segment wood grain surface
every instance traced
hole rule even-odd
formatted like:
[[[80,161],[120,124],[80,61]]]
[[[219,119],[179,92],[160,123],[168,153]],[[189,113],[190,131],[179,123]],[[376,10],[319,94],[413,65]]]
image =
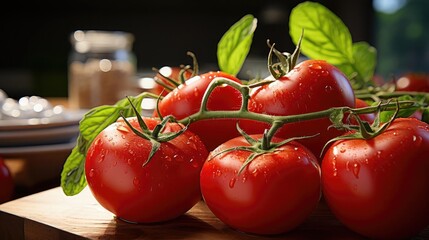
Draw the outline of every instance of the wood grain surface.
[[[309,219],[296,229],[288,233],[274,236],[261,236],[245,234],[234,230],[225,225],[212,214],[203,202],[200,202],[183,216],[169,222],[154,224],[135,224],[122,221],[99,205],[87,187],[80,194],[73,196],[65,196],[60,187],[48,190],[5,203],[0,206],[0,239],[4,240],[15,239],[129,239],[295,239],[339,239],[343,240],[354,239],[366,239],[346,229],[338,220],[333,217],[323,200]],[[421,235],[413,239],[429,239],[429,228],[425,228]]]

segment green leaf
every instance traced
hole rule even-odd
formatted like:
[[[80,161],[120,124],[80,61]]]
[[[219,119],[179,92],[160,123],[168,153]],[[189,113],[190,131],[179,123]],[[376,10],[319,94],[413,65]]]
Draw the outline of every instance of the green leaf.
[[[65,161],[61,175],[61,186],[65,194],[69,196],[77,194],[83,190],[87,183],[85,178],[84,167],[86,153],[89,147],[97,135],[108,126],[116,121],[122,112],[125,117],[134,116],[135,114],[133,109],[131,103],[135,106],[141,106],[144,94],[137,97],[129,97],[130,101],[126,98],[119,101],[114,105],[104,105],[96,107],[87,112],[79,123],[79,128],[80,132],[78,137],[76,146],[73,149],[71,153]]]
[[[360,89],[365,85],[372,84],[372,78],[374,74],[376,65],[377,57],[377,52],[375,48],[365,42],[358,42],[353,44],[353,63],[345,63],[342,65],[338,65],[337,67],[350,78],[357,78],[357,81],[352,81],[352,84],[356,84],[353,89]]]
[[[84,163],[85,157],[79,150],[78,144],[72,150],[71,154],[69,156],[66,160],[61,175],[61,186],[64,193],[68,196],[75,195],[83,190],[87,184],[86,179],[84,173]]]
[[[219,42],[217,48],[217,56],[219,68],[222,71],[231,74],[235,76],[240,71],[245,60],[250,50],[253,38],[254,31],[256,30],[257,24],[257,20],[252,14],[247,14],[234,24],[229,29],[222,37]]]
[[[289,24],[290,30],[290,36],[296,45],[303,29],[304,31],[301,52],[309,58],[325,60],[339,68],[350,80],[354,89],[360,89],[367,86],[373,85],[372,78],[375,70],[376,62],[376,49],[365,42],[360,42],[353,44],[352,38],[349,30],[342,20],[327,8],[319,3],[311,2],[304,2],[299,4],[291,11]]]
[[[348,29],[340,18],[339,18],[328,9],[319,3],[311,2],[304,2],[299,4],[291,11],[289,23],[290,35],[296,45],[304,28],[304,33],[301,50],[303,54],[310,58],[317,59],[323,59],[335,65],[353,62],[352,41],[351,35]]]
[[[410,117],[414,112],[418,110],[418,108],[416,107],[411,107],[409,108],[403,108],[398,110],[396,117],[407,118],[405,117]],[[391,110],[387,111],[383,111],[379,113],[380,122],[385,122],[389,121],[396,112],[395,110]],[[411,100],[414,100],[414,98],[408,95],[403,95],[399,97],[396,99],[399,101]]]

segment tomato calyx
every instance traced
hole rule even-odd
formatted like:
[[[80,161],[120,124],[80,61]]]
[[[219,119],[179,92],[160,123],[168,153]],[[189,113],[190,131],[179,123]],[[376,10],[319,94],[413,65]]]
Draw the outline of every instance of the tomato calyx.
[[[262,138],[258,139],[253,138],[239,127],[238,122],[236,126],[239,132],[249,144],[249,146],[241,146],[228,148],[218,152],[214,153],[208,160],[209,161],[219,155],[225,153],[239,150],[251,152],[251,153],[240,168],[237,174],[238,175],[257,157],[264,154],[268,153],[272,153],[278,151],[278,148],[292,141],[307,138],[316,136],[317,134],[310,136],[305,136],[295,137],[289,138],[279,142],[272,142],[271,140],[273,136],[269,133],[268,129],[265,130],[262,136]]]
[[[287,52],[281,52],[277,50],[274,46],[276,45],[274,44],[270,44],[269,40],[267,40],[267,44],[270,49],[268,56],[268,69],[271,74],[275,79],[279,79],[295,67],[296,64],[300,53],[301,44],[304,30],[302,30],[302,33],[300,38],[293,53],[291,54]],[[280,62],[274,63],[273,63],[273,52],[279,61]]]
[[[344,129],[349,131],[347,134],[341,135],[337,137],[333,138],[326,142],[321,152],[321,157],[324,151],[324,150],[329,144],[338,140],[353,139],[370,139],[374,138],[384,132],[398,115],[400,110],[399,99],[395,99],[396,107],[393,114],[387,122],[380,121],[380,114],[383,110],[381,107],[381,102],[378,103],[377,108],[378,108],[377,112],[377,116],[372,124],[362,120],[359,115],[352,111],[350,111],[350,115],[347,117],[349,118],[353,117],[356,120],[357,124],[344,124],[334,120],[334,124],[333,126],[340,129]],[[391,103],[390,99],[387,103]],[[338,115],[342,117],[342,114]]]
[[[177,79],[164,75],[160,69],[154,68],[151,69],[156,72],[158,74],[164,79],[162,80],[156,77],[154,79],[155,82],[160,85],[167,91],[169,91],[169,92],[173,90],[181,84],[185,84],[186,80],[195,76],[198,75],[199,69],[197,60],[195,54],[189,51],[188,50],[187,55],[190,56],[193,60],[193,66],[187,65],[180,65],[180,71],[178,75]],[[191,73],[191,76],[187,77],[185,73]]]
[[[143,167],[149,163],[153,156],[157,151],[160,147],[162,142],[167,142],[177,137],[187,130],[188,125],[181,128],[180,131],[174,132],[170,132],[164,133],[163,131],[168,122],[175,122],[180,125],[172,115],[169,115],[163,118],[161,122],[156,125],[151,131],[146,124],[136,108],[130,101],[132,107],[134,111],[138,121],[141,131],[131,125],[131,124],[121,112],[121,117],[129,128],[137,135],[141,137],[150,141],[152,147],[147,160],[143,163]]]

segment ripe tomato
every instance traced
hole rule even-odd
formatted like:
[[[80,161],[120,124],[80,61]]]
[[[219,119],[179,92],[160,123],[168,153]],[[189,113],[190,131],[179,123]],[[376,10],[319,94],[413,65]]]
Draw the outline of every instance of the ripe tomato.
[[[375,119],[376,115],[375,113],[370,113],[366,114],[361,114],[360,116],[361,120],[366,121],[369,123],[373,123]],[[357,98],[355,100],[355,108],[359,108],[368,107],[369,105],[368,103],[361,99]],[[352,122],[357,123],[353,118],[352,121]]]
[[[418,234],[429,224],[429,125],[413,118],[398,118],[393,121],[387,130],[374,138],[367,140],[360,139],[348,140],[339,140],[329,147],[322,161],[322,182],[324,198],[335,216],[350,229],[365,236],[373,238],[400,239],[408,238]]]
[[[97,201],[105,208],[121,219],[131,222],[148,223],[166,221],[177,217],[183,214],[196,204],[201,198],[199,183],[199,173],[208,153],[204,145],[197,135],[187,130],[176,138],[167,142],[163,142],[148,164],[143,166],[149,155],[152,146],[149,141],[137,135],[120,119],[103,130],[94,140],[88,150],[85,165],[85,173],[88,185]],[[167,123],[163,132],[178,132],[182,127],[174,123]],[[143,118],[149,129],[153,129],[159,120],[151,118]],[[127,119],[133,127],[140,129],[136,117]]]
[[[316,157],[306,148],[297,142],[290,142],[269,153],[264,153],[258,156],[246,166],[242,172],[238,174],[239,170],[252,152],[236,149],[229,152],[218,154],[221,150],[249,145],[242,135],[224,143],[210,153],[208,159],[203,166],[200,177],[202,194],[208,207],[219,219],[232,228],[244,232],[258,234],[276,234],[290,231],[305,221],[317,206],[321,196],[320,168]],[[280,138],[273,138],[273,142],[279,142]],[[250,135],[255,139],[262,135]]]
[[[165,96],[159,103],[159,110],[162,116],[173,115],[179,120],[189,116],[199,111],[204,93],[211,82],[217,77],[221,77],[229,79],[238,83],[242,81],[231,75],[218,71],[216,72],[208,72],[194,77],[186,81],[186,83],[181,85]],[[236,120],[232,119],[210,119],[206,120],[201,120],[193,123],[189,126],[189,130],[199,135],[209,151],[212,150],[222,143],[230,139],[239,135],[236,129]],[[212,111],[223,110],[236,110],[240,109],[242,98],[241,93],[237,90],[230,86],[218,86],[212,93],[209,98],[207,105],[207,109]],[[158,116],[155,109],[153,116]]]
[[[410,72],[405,74],[395,81],[396,91],[410,91],[425,92],[429,92],[429,75],[427,74],[414,72]]]
[[[251,98],[249,102],[249,110],[254,112],[272,115],[283,115],[281,116],[300,114],[324,110],[333,107],[345,106],[354,107],[355,103],[354,93],[351,84],[344,74],[334,66],[322,60],[305,60],[297,65],[289,72],[278,80],[266,85],[256,88],[251,93]],[[343,133],[333,128],[328,128],[333,123],[327,118],[285,124],[275,135],[282,138],[287,138],[301,136],[310,136],[320,134],[315,137],[307,138],[299,141],[307,147],[318,157],[324,145],[327,141]],[[269,127],[267,124],[257,124],[253,121],[244,120],[240,126],[248,133],[263,133],[264,129]]]
[[[0,159],[0,203],[3,203],[12,199],[14,192],[14,183],[9,167],[5,164],[3,159],[1,157]]]
[[[168,81],[165,77],[166,77],[170,78],[174,80],[178,83],[180,83],[180,75],[182,68],[175,66],[169,67],[171,66],[164,66],[158,70],[160,71],[155,75],[154,79],[160,81],[174,89],[176,87]],[[168,94],[169,91],[164,88],[165,87],[160,84],[155,84],[155,89],[154,87],[153,91],[155,94],[164,96]],[[186,70],[188,71],[185,71],[183,76],[185,80],[190,78],[192,75],[192,71],[190,70]]]

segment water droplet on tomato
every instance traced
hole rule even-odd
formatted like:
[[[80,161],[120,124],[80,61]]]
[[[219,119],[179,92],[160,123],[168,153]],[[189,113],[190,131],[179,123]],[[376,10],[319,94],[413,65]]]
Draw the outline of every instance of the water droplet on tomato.
[[[333,90],[332,86],[327,85],[326,87],[325,85],[325,92],[329,93],[330,92]]]
[[[216,176],[218,177],[222,175],[222,173],[218,168],[215,172]]]
[[[318,70],[322,69],[322,66],[316,63],[313,63],[309,65],[309,68],[316,70]]]
[[[192,167],[197,168],[199,167],[199,165],[198,161],[196,161],[192,158],[188,161],[191,163]]]
[[[193,93],[194,91],[194,96],[197,97],[199,96],[199,92],[198,88],[194,88]]]
[[[229,187],[232,188],[235,186],[236,178],[237,177],[235,177],[231,179],[229,183]]]
[[[105,158],[105,154],[103,151],[100,155],[99,159],[98,160],[99,163],[103,162]]]
[[[169,155],[165,155],[164,159],[165,157],[165,161],[166,160],[169,162],[173,161],[172,160],[172,159]]]
[[[140,183],[139,179],[136,177],[134,177],[133,182],[133,184],[135,187],[139,187]]]
[[[329,73],[330,72],[322,70],[321,73],[321,75],[326,77],[327,75],[328,77]]]
[[[130,165],[132,164],[132,159],[130,157],[127,161],[127,164]]]
[[[346,149],[345,148],[341,148],[340,151],[340,153],[345,153],[346,151]]]
[[[93,177],[95,174],[95,170],[94,169],[90,169],[89,176],[89,177]]]
[[[251,171],[253,172],[251,172],[254,177],[256,177],[258,174],[258,169],[256,168]]]
[[[360,164],[356,162],[353,164],[353,173],[356,178],[359,178],[360,166]]]
[[[129,129],[126,125],[120,124],[118,124],[116,129],[121,132],[127,133],[131,131]]]

